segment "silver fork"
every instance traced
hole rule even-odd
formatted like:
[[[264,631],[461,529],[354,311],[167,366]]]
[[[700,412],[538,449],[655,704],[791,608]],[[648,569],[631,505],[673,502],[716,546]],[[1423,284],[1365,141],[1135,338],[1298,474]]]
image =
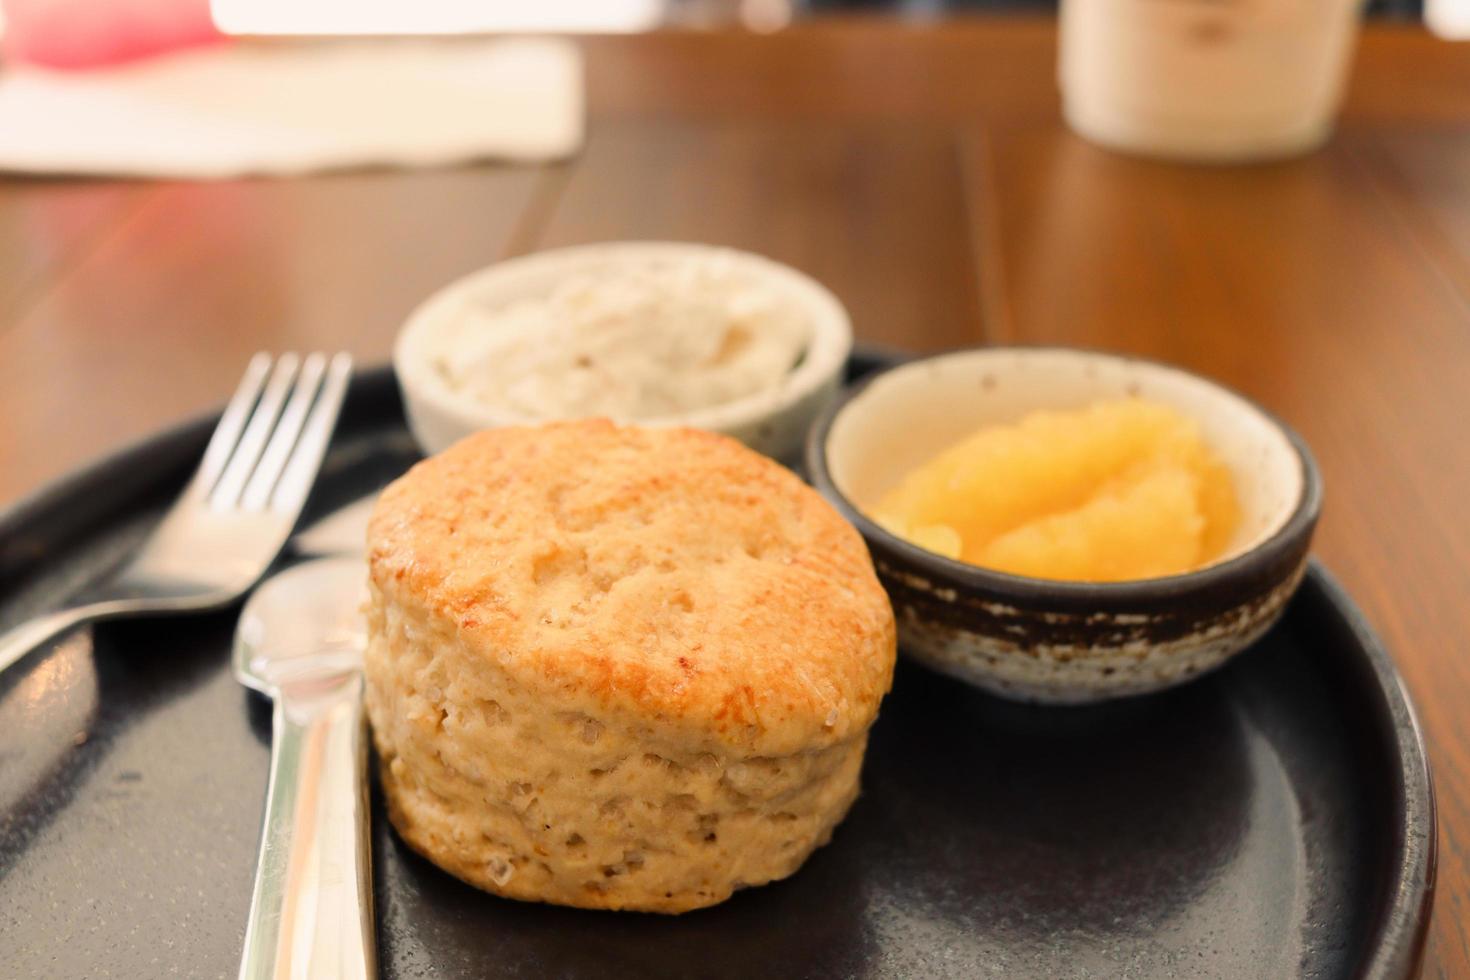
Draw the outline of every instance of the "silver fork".
[[[275,360],[263,352],[254,356],[214,432],[199,467],[179,499],[132,559],[104,580],[83,591],[66,608],[29,620],[0,637],[0,673],[50,638],[80,624],[113,617],[201,612],[229,605],[257,582],[287,541],[315,479],[338,416],[351,371],[350,355],[314,353],[303,359],[288,353]]]

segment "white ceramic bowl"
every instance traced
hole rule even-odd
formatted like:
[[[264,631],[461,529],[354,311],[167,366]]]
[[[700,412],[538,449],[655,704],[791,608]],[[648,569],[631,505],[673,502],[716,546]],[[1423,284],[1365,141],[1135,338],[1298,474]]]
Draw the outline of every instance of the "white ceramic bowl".
[[[806,459],[814,483],[863,534],[894,604],[902,649],[931,666],[1009,698],[1075,704],[1157,690],[1209,671],[1254,642],[1278,619],[1300,580],[1321,502],[1321,478],[1306,446],[1294,432],[1242,396],[1199,376],[1151,361],[1088,351],[1053,348],[992,348],[960,351],[911,361],[878,375],[831,407],[813,428]],[[945,558],[899,539],[862,513],[906,473],[981,426],[1011,422],[1036,409],[1069,409],[1132,394],[1171,406],[1197,422],[1204,438],[1232,473],[1242,513],[1235,535],[1222,557],[1200,569],[1174,576],[1122,582],[1086,583],[1020,577]]]
[[[695,412],[636,421],[645,425],[682,425],[725,433],[770,456],[788,459],[797,453],[812,422],[837,391],[852,344],[851,322],[846,309],[828,289],[801,272],[757,255],[706,245],[688,243],[620,242],[564,248],[504,261],[462,278],[435,293],[412,313],[399,335],[394,352],[394,366],[403,394],[410,428],[425,453],[436,453],[476,430],[526,422],[523,418],[500,412],[450,388],[430,364],[437,336],[468,309],[489,309],[545,295],[567,278],[652,260],[715,257],[765,281],[771,290],[807,314],[812,334],[802,358],[780,384],[752,395]]]

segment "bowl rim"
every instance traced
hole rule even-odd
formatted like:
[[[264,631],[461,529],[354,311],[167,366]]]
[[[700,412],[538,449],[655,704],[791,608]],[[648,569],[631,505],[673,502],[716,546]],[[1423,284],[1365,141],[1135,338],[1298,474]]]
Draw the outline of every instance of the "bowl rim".
[[[928,575],[1019,604],[1049,603],[1076,608],[1153,602],[1187,596],[1214,589],[1289,557],[1311,535],[1320,514],[1323,495],[1321,473],[1306,441],[1274,413],[1232,387],[1179,366],[1158,359],[1094,348],[1047,344],[998,344],[963,347],[915,356],[875,371],[850,387],[824,409],[810,429],[805,449],[806,468],[814,485],[855,526],[872,547],[880,546]],[[906,541],[866,516],[835,483],[827,462],[827,443],[836,418],[875,382],[893,371],[917,364],[976,351],[1009,351],[1019,353],[1063,352],[1097,356],[1179,372],[1235,398],[1253,408],[1281,432],[1297,457],[1302,476],[1300,494],[1288,518],[1269,536],[1231,558],[1180,574],[1114,582],[1084,582],[1037,578],[998,571],[944,557]]]
[[[827,286],[797,268],[756,253],[723,245],[665,240],[613,240],[545,249],[501,259],[450,281],[422,300],[402,323],[393,346],[392,363],[407,396],[422,401],[440,415],[478,428],[533,424],[544,421],[497,410],[449,389],[439,379],[420,350],[424,338],[467,300],[503,279],[545,274],[559,266],[570,268],[596,261],[684,256],[733,256],[738,265],[774,282],[795,297],[810,318],[812,332],[798,362],[777,384],[733,400],[679,414],[623,420],[645,426],[686,426],[722,432],[757,425],[792,409],[841,373],[854,344],[850,312]]]

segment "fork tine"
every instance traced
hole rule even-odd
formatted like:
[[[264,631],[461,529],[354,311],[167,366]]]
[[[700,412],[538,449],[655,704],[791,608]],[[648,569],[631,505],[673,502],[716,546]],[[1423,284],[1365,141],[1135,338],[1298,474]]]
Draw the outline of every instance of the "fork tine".
[[[211,504],[217,508],[226,508],[234,506],[258,460],[279,413],[300,361],[295,354],[287,353],[278,358],[263,394],[210,497]]]
[[[252,357],[235,392],[220,418],[193,479],[192,489],[207,493],[212,489],[226,465],[262,388],[272,359],[266,352],[259,352]]]
[[[310,407],[315,397],[326,366],[326,356],[320,353],[313,353],[305,359],[290,398],[240,499],[239,507],[250,512],[263,509],[269,501],[271,493],[287,462],[291,451],[301,434]]]
[[[352,357],[340,351],[331,358],[321,392],[271,499],[271,508],[283,512],[299,512],[314,482],[333,431],[346,391],[352,368]]]

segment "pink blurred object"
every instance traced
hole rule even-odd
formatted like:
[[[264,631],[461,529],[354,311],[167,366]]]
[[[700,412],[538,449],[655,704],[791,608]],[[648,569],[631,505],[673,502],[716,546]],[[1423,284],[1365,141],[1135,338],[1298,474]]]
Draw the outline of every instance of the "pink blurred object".
[[[214,27],[209,0],[0,0],[6,23],[0,49],[6,62],[27,62],[52,68],[77,69],[105,66],[220,40],[224,36]]]

